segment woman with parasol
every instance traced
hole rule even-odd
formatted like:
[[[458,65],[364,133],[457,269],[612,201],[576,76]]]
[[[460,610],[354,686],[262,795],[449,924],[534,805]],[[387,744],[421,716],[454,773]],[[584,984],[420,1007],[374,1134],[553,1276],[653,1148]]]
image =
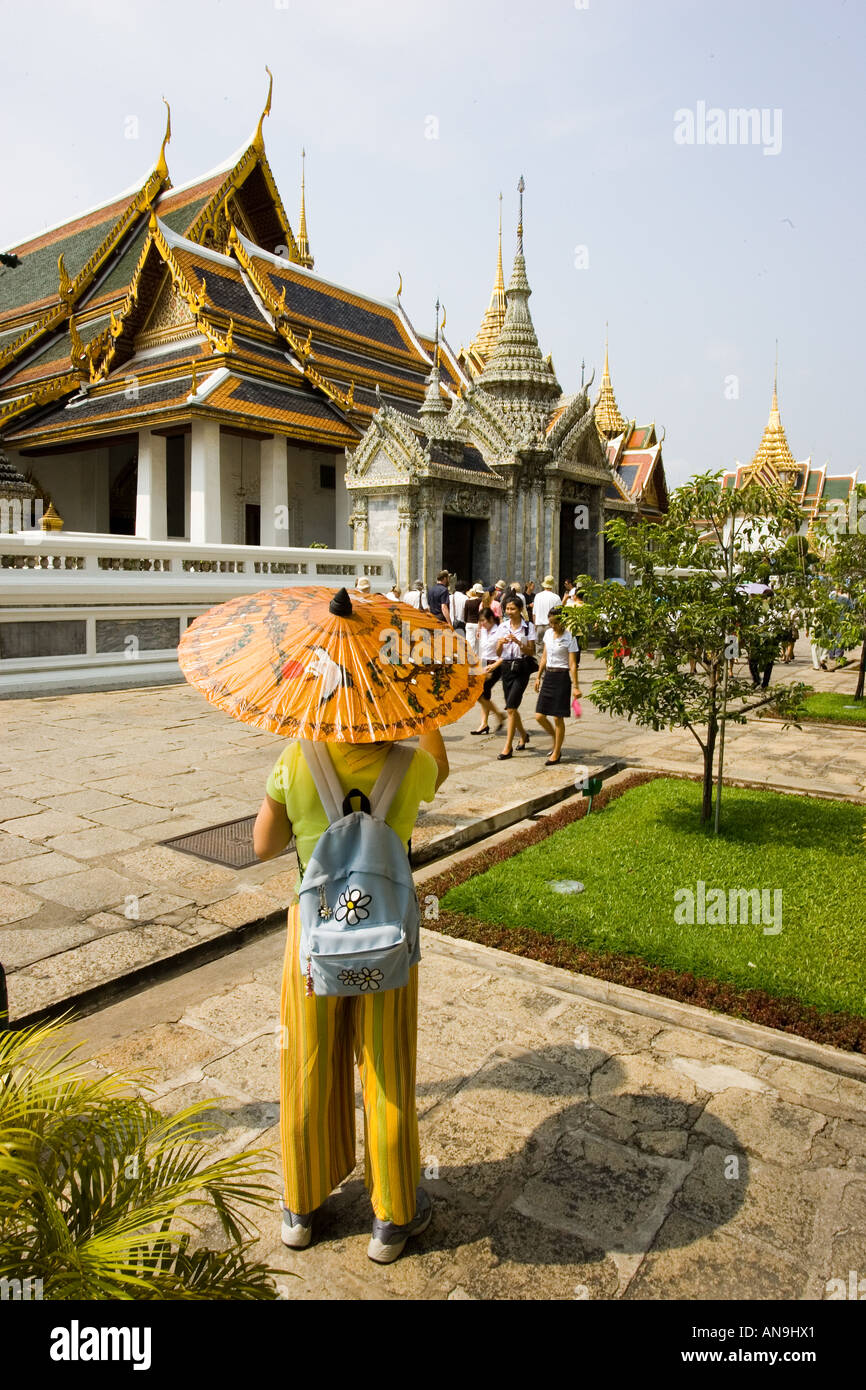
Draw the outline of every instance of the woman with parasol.
[[[244,722],[291,739],[271,772],[254,828],[254,852],[263,860],[283,852],[294,835],[300,877],[329,821],[299,739],[322,745],[345,794],[355,789],[369,797],[393,744],[418,735],[419,741],[385,819],[407,849],[421,801],[431,801],[450,770],[440,727],[459,718],[475,702],[484,676],[464,660],[436,661],[430,634],[443,626],[430,615],[378,595],[313,588],[268,591],[228,602],[198,618],[182,637],[178,656],[185,676],[213,702]],[[418,967],[413,964],[405,987],[379,990],[374,986],[343,996],[312,994],[299,959],[300,912],[295,902],[289,910],[281,995],[280,1130],[284,1178],[282,1241],[296,1250],[310,1245],[315,1211],[355,1167],[354,1062],[360,1069],[365,1116],[366,1174],[374,1215],[369,1257],[384,1264],[398,1258],[409,1238],[427,1228],[432,1215],[430,1199],[420,1186],[420,1159],[415,1091]],[[410,622],[415,644],[405,651]]]

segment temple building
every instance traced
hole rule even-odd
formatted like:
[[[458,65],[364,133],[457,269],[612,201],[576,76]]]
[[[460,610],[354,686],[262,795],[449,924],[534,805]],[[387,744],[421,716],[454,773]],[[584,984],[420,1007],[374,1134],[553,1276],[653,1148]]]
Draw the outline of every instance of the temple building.
[[[322,547],[388,553],[402,585],[446,567],[470,579],[617,572],[617,557],[606,553],[601,528],[609,512],[663,511],[666,501],[660,445],[653,426],[637,429],[613,411],[608,369],[594,407],[586,387],[567,395],[535,338],[523,246],[522,179],[516,253],[507,291],[502,272],[501,219],[497,274],[490,306],[470,348],[455,354],[437,324],[430,335],[415,329],[398,296],[381,300],[329,281],[313,267],[302,162],[300,216],[294,234],[265,152],[262,123],[270,111],[271,91],[252,139],[218,169],[182,187],[172,186],[167,164],[170,118],[156,164],[138,187],[107,204],[8,249],[0,269],[0,444],[11,468],[73,534],[125,536],[201,546]]]
[[[386,402],[373,418],[359,446],[348,454],[347,486],[354,499],[353,513],[366,543],[393,549],[399,580],[405,584],[442,566],[469,579],[529,578],[620,574],[619,558],[606,543],[602,528],[610,512],[661,514],[667,502],[660,443],[652,426],[638,430],[617,416],[617,429],[605,409],[611,392],[608,366],[596,406],[590,402],[587,385],[571,395],[562,391],[551,358],[541,352],[528,306],[531,290],[524,256],[523,182],[521,178],[516,252],[507,291],[502,274],[501,225],[496,277],[490,304],[474,341],[457,356],[467,380],[457,395],[443,378],[441,350],[437,346],[423,404],[415,418]]]
[[[793,490],[807,526],[827,512],[828,502],[842,503],[846,510],[857,485],[857,469],[850,474],[830,475],[826,465],[815,469],[810,458],[797,462],[791,452],[781,420],[778,399],[778,373],[776,369],[769,418],[757,450],[748,466],[737,463],[735,469],[724,474],[721,482],[724,488],[740,488],[753,481],[773,490],[781,488]]]

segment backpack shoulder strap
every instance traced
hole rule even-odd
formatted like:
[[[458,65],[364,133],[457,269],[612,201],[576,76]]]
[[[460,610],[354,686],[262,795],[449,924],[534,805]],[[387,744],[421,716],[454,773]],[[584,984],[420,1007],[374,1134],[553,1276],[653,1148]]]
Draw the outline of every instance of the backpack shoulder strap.
[[[371,813],[377,819],[385,821],[397,791],[408,771],[415,753],[395,742],[388,754],[384,765],[370,796]]]
[[[301,750],[314,782],[318,794],[330,824],[342,818],[342,805],[344,793],[326,746],[307,740],[300,740]]]

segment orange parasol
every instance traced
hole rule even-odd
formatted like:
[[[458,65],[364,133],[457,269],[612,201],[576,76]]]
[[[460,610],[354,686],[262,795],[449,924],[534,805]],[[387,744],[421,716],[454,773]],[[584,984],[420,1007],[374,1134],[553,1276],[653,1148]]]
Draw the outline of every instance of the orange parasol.
[[[460,635],[424,611],[378,596],[317,587],[296,587],[239,597],[209,610],[190,625],[179,642],[178,660],[185,677],[213,703],[242,722],[290,738],[329,742],[366,743],[406,739],[454,721],[469,710],[479,696],[485,675]]]

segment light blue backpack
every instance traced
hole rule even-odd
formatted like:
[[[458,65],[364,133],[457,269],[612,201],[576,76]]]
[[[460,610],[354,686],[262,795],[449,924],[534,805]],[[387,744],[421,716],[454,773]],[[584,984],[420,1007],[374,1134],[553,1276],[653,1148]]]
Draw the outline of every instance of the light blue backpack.
[[[411,763],[413,751],[394,744],[369,798],[355,788],[345,795],[325,744],[301,741],[301,748],[329,822],[308,863],[299,890],[300,922],[300,963],[308,995],[339,996],[363,994],[397,988],[408,984],[410,966],[420,960],[420,911],[405,845],[385,820],[394,797]],[[350,802],[359,797],[362,809],[353,812]]]

